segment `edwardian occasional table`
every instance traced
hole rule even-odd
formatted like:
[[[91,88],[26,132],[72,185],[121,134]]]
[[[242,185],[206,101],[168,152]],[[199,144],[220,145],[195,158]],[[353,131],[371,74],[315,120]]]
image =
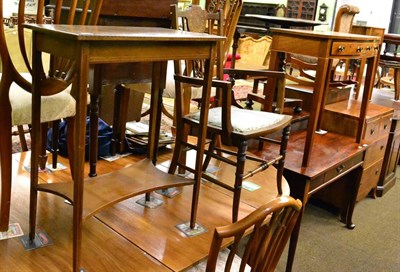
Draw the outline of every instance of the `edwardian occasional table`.
[[[196,172],[194,180],[167,174],[157,169],[154,164],[156,160],[161,112],[161,92],[159,86],[160,68],[163,62],[168,60],[197,59],[206,59],[206,67],[203,87],[201,116],[203,121],[208,119],[208,105],[212,75],[212,66],[214,62],[217,42],[225,38],[201,33],[192,33],[162,28],[139,27],[81,26],[67,25],[27,25],[33,32],[33,67],[38,67],[41,63],[41,53],[46,52],[56,56],[64,57],[75,62],[77,75],[75,82],[72,87],[72,94],[76,100],[76,109],[73,166],[73,181],[56,184],[38,184],[38,157],[40,149],[40,93],[41,75],[38,68],[34,71],[32,97],[32,130],[31,187],[30,238],[33,239],[35,232],[35,226],[37,191],[49,192],[63,197],[73,203],[73,271],[79,271],[81,260],[81,248],[82,220],[110,205],[136,195],[170,187],[195,184],[200,185],[203,151],[205,142],[206,122],[202,121],[197,144],[199,148],[196,158]],[[86,181],[83,177],[87,96],[87,85],[89,81],[89,67],[106,63],[146,62],[153,61],[153,76],[148,158],[131,166],[104,176],[99,176]],[[195,220],[196,213],[194,210],[191,220]]]
[[[372,36],[360,35],[328,31],[317,31],[293,29],[284,29],[272,28],[273,41],[271,47],[270,69],[275,70],[282,70],[282,60],[278,56],[279,53],[292,53],[318,57],[318,65],[316,73],[316,79],[313,91],[312,102],[308,123],[307,134],[302,161],[302,166],[307,166],[309,162],[315,134],[319,129],[322,114],[328,89],[329,81],[329,73],[331,65],[333,59],[337,58],[342,59],[359,59],[366,60],[367,65],[362,102],[358,123],[356,142],[360,143],[366,116],[367,105],[373,85],[376,64],[376,60],[378,53],[380,37]],[[272,94],[275,88],[271,83],[268,90]],[[269,95],[269,99],[273,99],[274,95]],[[272,101],[268,104],[272,105]]]

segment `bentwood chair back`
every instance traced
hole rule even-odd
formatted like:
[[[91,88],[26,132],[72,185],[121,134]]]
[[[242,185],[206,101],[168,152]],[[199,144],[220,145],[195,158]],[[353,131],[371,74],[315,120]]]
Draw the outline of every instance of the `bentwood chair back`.
[[[205,271],[209,272],[220,271],[231,271],[240,272],[244,271],[267,272],[274,271],[295,225],[297,221],[302,205],[301,200],[296,200],[289,196],[281,196],[261,206],[244,218],[236,222],[226,226],[216,227],[214,233],[207,261],[200,264],[188,271]],[[222,242],[228,239],[232,239],[232,244],[226,249],[221,248]],[[238,255],[238,251],[244,247],[243,255],[240,259]]]
[[[2,68],[2,74],[0,84],[0,107],[2,111],[0,118],[0,152],[1,174],[1,198],[0,231],[8,230],[10,211],[11,175],[11,127],[17,125],[30,124],[32,120],[31,109],[31,89],[32,67],[30,61],[30,48],[26,44],[25,30],[23,24],[34,22],[39,24],[48,23],[60,24],[63,8],[62,1],[57,1],[53,8],[52,17],[45,16],[45,0],[39,0],[35,2],[37,10],[35,14],[27,14],[28,0],[19,0],[18,14],[13,20],[17,29],[20,53],[29,73],[23,74],[17,71],[10,55],[10,49],[7,45],[5,35],[5,25],[0,23],[0,49]],[[73,117],[75,113],[75,101],[70,94],[69,85],[73,82],[75,71],[73,63],[57,58],[50,57],[49,72],[42,69],[41,74],[43,79],[41,87],[41,112],[42,134],[39,140],[44,145],[48,122],[59,120],[63,118],[68,118],[70,124],[69,135],[73,135]],[[67,21],[61,23],[68,24],[78,23],[83,24],[89,23],[94,25],[97,21],[102,0],[86,1],[70,0]],[[4,21],[1,8],[0,21]],[[3,7],[3,0],[0,0],[0,7]],[[80,16],[77,21],[76,16]]]

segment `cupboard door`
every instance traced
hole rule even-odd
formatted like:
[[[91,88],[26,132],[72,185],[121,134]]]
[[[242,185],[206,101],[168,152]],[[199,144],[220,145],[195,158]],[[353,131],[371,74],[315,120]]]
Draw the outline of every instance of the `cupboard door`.
[[[313,20],[315,19],[315,14],[317,6],[317,0],[288,0],[287,5],[287,17],[292,18],[299,18]]]

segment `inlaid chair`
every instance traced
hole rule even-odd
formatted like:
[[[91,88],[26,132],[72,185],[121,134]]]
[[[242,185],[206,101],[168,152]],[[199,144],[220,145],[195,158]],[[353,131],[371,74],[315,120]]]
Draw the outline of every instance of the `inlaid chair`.
[[[289,136],[291,116],[281,114],[283,109],[284,87],[285,74],[281,72],[254,70],[242,70],[228,69],[223,72],[230,74],[232,78],[249,76],[253,77],[261,77],[277,82],[278,90],[277,105],[275,109],[277,113],[261,111],[249,110],[232,106],[232,83],[229,81],[213,80],[213,86],[221,91],[217,102],[218,106],[210,108],[208,116],[208,127],[207,131],[210,141],[208,150],[205,150],[206,157],[204,162],[202,175],[203,179],[214,183],[228,190],[233,192],[232,221],[237,222],[243,181],[273,165],[277,168],[277,177],[273,184],[266,182],[264,186],[277,186],[277,191],[282,194],[282,180],[286,148]],[[201,118],[199,112],[184,114],[182,102],[182,86],[195,85],[200,86],[202,79],[188,76],[175,75],[176,95],[176,106],[177,130],[175,147],[179,152],[174,152],[169,171],[174,174],[178,166],[190,172],[194,172],[193,168],[186,164],[185,155],[187,151],[197,148],[188,141],[187,134],[189,130],[195,132]],[[219,180],[206,170],[212,158],[222,163],[226,163],[235,166],[235,181]],[[252,140],[268,141],[280,145],[279,154],[264,150],[265,158],[260,158],[247,153],[248,142]],[[257,166],[245,173],[245,168],[249,160],[255,161]],[[199,190],[200,186],[195,186],[193,190]],[[273,138],[267,136],[275,134]],[[221,147],[219,140],[223,143]]]
[[[212,242],[210,248],[208,259],[189,269],[188,272],[203,271],[211,272],[216,271],[274,271],[295,225],[297,221],[302,204],[300,200],[296,200],[289,196],[281,196],[261,206],[244,218],[232,224],[215,228]],[[222,242],[226,239],[233,239],[232,243],[227,250],[221,248]],[[239,257],[238,250],[244,248],[242,257]]]
[[[6,42],[4,24],[0,24],[0,50],[2,66],[2,74],[0,84],[0,107],[2,111],[0,119],[0,132],[1,190],[1,205],[0,232],[8,229],[10,210],[11,178],[12,161],[11,156],[11,127],[15,125],[31,124],[31,87],[32,69],[30,59],[29,48],[26,44],[24,24],[28,20],[25,11],[28,1],[20,0],[16,25],[18,32],[18,36],[20,52],[29,73],[22,74],[15,68]],[[69,124],[69,141],[73,140],[74,127],[75,101],[70,94],[70,86],[74,79],[75,74],[74,63],[63,59],[50,57],[49,71],[41,71],[42,78],[46,78],[41,86],[41,114],[42,132],[41,139],[31,139],[41,142],[44,150],[48,122],[60,120],[67,117]],[[63,24],[87,23],[96,24],[102,2],[102,0],[87,1],[69,0],[70,10]],[[36,23],[43,23],[50,18],[45,16],[45,0],[36,1],[38,16],[33,16]],[[62,1],[57,1],[53,11],[54,17],[49,19],[53,23],[57,24],[61,22]],[[0,18],[3,22],[3,14],[0,12]],[[4,1],[0,0],[0,8]],[[68,146],[73,147],[72,143]],[[72,154],[73,150],[69,150]]]

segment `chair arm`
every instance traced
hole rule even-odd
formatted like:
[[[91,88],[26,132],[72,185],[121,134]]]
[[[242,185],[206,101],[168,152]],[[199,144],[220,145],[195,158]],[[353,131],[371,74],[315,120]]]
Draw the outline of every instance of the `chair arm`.
[[[204,80],[205,79],[200,78],[196,78],[188,76],[178,75],[174,75],[174,79],[179,82],[188,84],[200,87],[201,86],[203,86]],[[212,87],[221,88],[229,88],[230,85],[231,87],[231,82],[220,80],[213,79],[212,82]]]
[[[230,68],[228,69],[224,69],[224,74],[232,75],[235,78],[239,78],[251,76],[252,77],[271,78],[275,78],[284,80],[285,74],[284,72],[277,71],[273,71],[266,69],[259,70],[245,69],[236,69]]]

